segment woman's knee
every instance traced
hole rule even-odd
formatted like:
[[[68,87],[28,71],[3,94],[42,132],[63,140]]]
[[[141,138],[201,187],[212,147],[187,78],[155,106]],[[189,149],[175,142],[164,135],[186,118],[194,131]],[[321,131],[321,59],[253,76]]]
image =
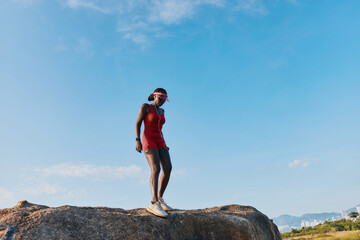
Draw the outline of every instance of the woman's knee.
[[[147,153],[145,155],[148,161],[151,171],[151,175],[154,176],[159,175],[160,171],[160,159],[159,154],[157,149],[156,149],[150,148],[152,149],[148,149]]]
[[[170,175],[171,171],[172,171],[172,167],[171,163],[166,166],[164,166],[163,170],[164,174],[169,175]]]
[[[158,176],[160,172],[160,166],[155,166],[151,168],[151,175],[154,176]]]

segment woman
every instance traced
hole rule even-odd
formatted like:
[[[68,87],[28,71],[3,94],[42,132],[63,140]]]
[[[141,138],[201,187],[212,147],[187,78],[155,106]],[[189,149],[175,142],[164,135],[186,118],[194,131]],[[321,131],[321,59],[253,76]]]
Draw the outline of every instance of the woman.
[[[169,180],[172,167],[171,161],[170,160],[169,149],[166,144],[161,130],[164,123],[165,123],[164,111],[161,107],[168,99],[166,90],[162,88],[157,88],[147,99],[154,102],[150,104],[145,103],[142,105],[137,118],[135,131],[136,135],[136,149],[140,154],[143,149],[146,158],[151,169],[150,184],[152,196],[152,200],[150,204],[147,208],[147,211],[161,217],[168,217],[167,211],[173,210],[170,206],[166,204],[163,198],[163,195]],[[141,141],[140,136],[140,132],[142,121],[144,121],[144,133]],[[158,182],[160,170],[160,165],[161,165],[163,172],[160,179],[159,189],[158,187]]]

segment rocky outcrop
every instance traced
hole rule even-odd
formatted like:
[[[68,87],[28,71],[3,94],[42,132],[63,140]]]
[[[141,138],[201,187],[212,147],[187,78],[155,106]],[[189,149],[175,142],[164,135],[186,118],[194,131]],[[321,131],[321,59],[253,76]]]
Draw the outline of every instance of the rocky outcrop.
[[[248,206],[231,205],[195,210],[173,210],[167,219],[157,217],[149,213],[144,209],[125,210],[118,208],[96,207],[78,207],[72,206],[50,207],[32,204],[22,200],[14,207],[0,210],[0,233],[5,240],[24,240],[28,239],[41,240],[95,240],[126,239],[136,240],[141,239],[172,239],[176,240],[215,239],[228,240],[232,239],[247,240],[277,240],[281,239],[277,226],[263,214],[252,207]]]

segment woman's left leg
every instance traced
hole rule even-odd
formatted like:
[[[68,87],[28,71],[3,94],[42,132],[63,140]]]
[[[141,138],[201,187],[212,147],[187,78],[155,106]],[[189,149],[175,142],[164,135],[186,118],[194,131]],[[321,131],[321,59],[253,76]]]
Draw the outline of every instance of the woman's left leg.
[[[172,168],[172,166],[168,149],[166,148],[161,148],[160,150],[159,148],[160,163],[162,167],[162,174],[160,180],[158,198],[162,197],[164,193],[166,188],[169,181],[170,175]]]

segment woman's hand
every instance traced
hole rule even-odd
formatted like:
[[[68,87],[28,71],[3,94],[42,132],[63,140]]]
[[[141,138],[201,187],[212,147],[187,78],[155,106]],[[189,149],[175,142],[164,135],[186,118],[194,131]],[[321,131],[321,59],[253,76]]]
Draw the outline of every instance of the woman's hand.
[[[142,150],[142,145],[140,141],[137,141],[136,144],[136,152],[137,150],[140,154]]]

